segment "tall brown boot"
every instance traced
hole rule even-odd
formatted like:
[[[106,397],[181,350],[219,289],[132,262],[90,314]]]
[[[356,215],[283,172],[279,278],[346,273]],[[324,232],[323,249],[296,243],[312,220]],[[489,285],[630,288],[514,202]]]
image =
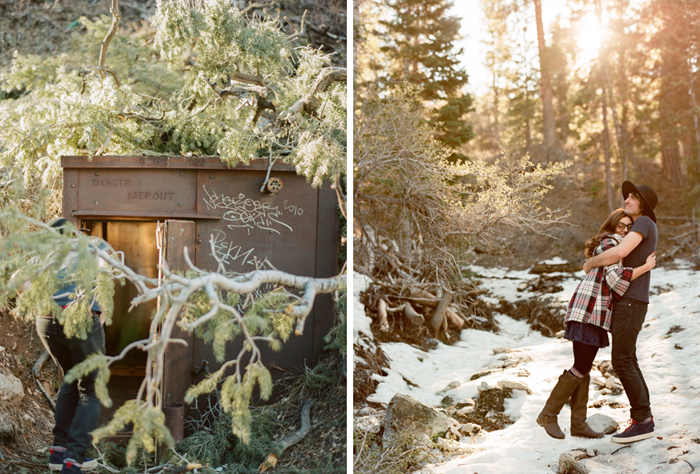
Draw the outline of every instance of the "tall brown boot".
[[[537,423],[544,428],[551,437],[564,440],[565,436],[561,430],[557,422],[557,416],[566,402],[567,402],[576,388],[582,380],[565,370],[559,378],[557,383],[553,389],[542,411],[537,418]]]
[[[593,430],[586,422],[587,414],[587,405],[589,397],[590,374],[586,374],[581,380],[580,384],[576,387],[571,396],[571,432],[572,436],[592,438],[600,438],[605,434]]]

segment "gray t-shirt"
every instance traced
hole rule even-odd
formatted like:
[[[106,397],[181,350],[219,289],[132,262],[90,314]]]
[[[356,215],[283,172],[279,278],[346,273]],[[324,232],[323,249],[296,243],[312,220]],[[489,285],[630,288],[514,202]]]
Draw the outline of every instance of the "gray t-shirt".
[[[642,216],[635,221],[630,232],[638,232],[644,237],[640,243],[623,261],[623,266],[635,268],[645,264],[648,256],[656,250],[658,235],[657,226],[650,217]],[[651,272],[646,272],[632,282],[623,297],[633,299],[645,303],[649,303],[649,292]]]

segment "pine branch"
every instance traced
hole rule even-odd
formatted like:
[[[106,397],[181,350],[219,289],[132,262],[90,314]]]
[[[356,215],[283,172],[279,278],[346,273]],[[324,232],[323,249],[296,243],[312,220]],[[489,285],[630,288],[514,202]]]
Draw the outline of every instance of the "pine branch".
[[[308,115],[314,115],[320,104],[316,96],[320,93],[325,92],[333,82],[343,82],[347,80],[347,69],[331,67],[323,69],[321,73],[316,80],[308,93],[289,108],[280,114],[279,120],[290,120],[303,109]]]

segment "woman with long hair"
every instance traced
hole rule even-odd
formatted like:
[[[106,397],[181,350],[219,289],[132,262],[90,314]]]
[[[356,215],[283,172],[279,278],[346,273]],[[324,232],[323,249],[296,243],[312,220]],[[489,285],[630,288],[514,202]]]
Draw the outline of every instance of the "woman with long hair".
[[[574,364],[571,368],[563,372],[551,393],[542,411],[537,418],[537,423],[544,428],[550,436],[562,440],[565,436],[557,422],[557,416],[567,401],[571,399],[571,435],[592,438],[602,437],[603,433],[595,432],[586,422],[591,367],[598,350],[609,345],[607,332],[611,329],[613,298],[620,298],[627,289],[631,281],[655,267],[655,256],[653,252],[647,259],[645,264],[636,268],[623,267],[621,261],[606,267],[595,268],[583,277],[570,300],[567,311],[565,337],[573,343]],[[632,219],[624,213],[624,209],[617,209],[611,213],[598,231],[585,245],[585,255],[589,258],[617,245],[629,231],[633,223]]]

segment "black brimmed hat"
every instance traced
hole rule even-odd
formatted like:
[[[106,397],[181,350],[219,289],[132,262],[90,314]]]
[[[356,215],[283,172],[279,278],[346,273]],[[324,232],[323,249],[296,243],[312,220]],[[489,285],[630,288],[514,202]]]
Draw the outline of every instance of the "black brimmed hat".
[[[656,223],[656,217],[653,211],[658,203],[658,199],[656,193],[651,187],[645,185],[635,186],[631,181],[625,181],[622,185],[622,191],[623,199],[627,199],[630,193],[634,193],[639,195],[644,204],[644,208],[643,215],[647,215],[649,217]]]
[[[69,222],[66,218],[58,216],[60,217],[56,217],[48,222],[48,226],[59,229],[59,232],[63,234],[64,232],[64,228],[66,228]],[[89,229],[79,228],[78,230],[84,233],[89,232]]]
[[[61,217],[57,217],[48,222],[49,226],[54,228],[59,229],[60,232],[63,233],[63,228],[68,222],[67,218]]]

